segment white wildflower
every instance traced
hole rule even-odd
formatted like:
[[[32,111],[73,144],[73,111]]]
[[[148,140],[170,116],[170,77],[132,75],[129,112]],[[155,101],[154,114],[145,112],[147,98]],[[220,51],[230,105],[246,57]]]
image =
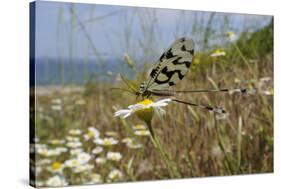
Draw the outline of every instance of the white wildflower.
[[[82,146],[82,143],[80,142],[70,142],[66,143],[66,146],[70,148],[78,148]]]
[[[134,131],[134,134],[140,136],[149,136],[150,134],[151,133],[147,130],[138,130]]]
[[[92,154],[100,154],[103,150],[103,148],[99,146],[98,146],[92,150]]]
[[[121,180],[123,178],[123,174],[120,170],[116,169],[114,169],[111,171],[110,172],[108,176],[109,181],[114,181]]]
[[[225,56],[226,54],[226,52],[220,49],[216,49],[213,53],[212,52],[210,56],[213,57]]]
[[[113,138],[106,138],[100,139],[102,138],[98,138],[94,140],[95,143],[99,145],[107,146],[116,145],[118,142],[119,141]]]
[[[81,148],[72,148],[74,149],[70,149],[70,154],[73,155],[77,155],[83,152],[83,149]]]
[[[88,163],[88,162],[91,158],[91,155],[85,152],[82,153],[77,155],[77,160],[80,165],[82,165]]]
[[[72,135],[79,135],[83,132],[79,129],[71,129],[70,131],[69,129],[69,134]]]
[[[50,178],[46,181],[46,185],[50,187],[56,187],[63,186],[67,186],[68,184],[63,176],[59,176],[58,175],[54,176]]]
[[[114,161],[120,161],[120,160],[122,157],[121,153],[117,152],[108,152],[106,158],[107,156],[107,159]]]
[[[106,159],[102,157],[99,157],[95,159],[96,164],[102,165],[102,164],[106,163]]]
[[[119,116],[123,118],[126,118],[130,116],[136,112],[152,108],[154,109],[169,105],[168,104],[168,102],[171,102],[172,100],[168,98],[169,99],[163,99],[156,102],[154,102],[148,99],[146,99],[143,101],[133,105],[128,106],[128,109],[123,109],[116,112],[115,112],[114,116],[117,117]]]
[[[92,170],[94,167],[94,166],[89,164],[85,164],[83,165],[79,165],[75,167],[73,171],[76,173],[82,173],[83,172]]]
[[[87,140],[91,139],[92,138],[96,138],[94,139],[99,138],[100,134],[100,132],[94,127],[90,127],[89,126],[88,131],[85,135],[84,133],[84,139]]]

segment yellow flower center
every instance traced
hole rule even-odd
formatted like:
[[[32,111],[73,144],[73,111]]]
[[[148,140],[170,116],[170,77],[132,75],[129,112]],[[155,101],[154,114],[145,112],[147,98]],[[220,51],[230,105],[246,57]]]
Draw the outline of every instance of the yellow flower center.
[[[153,112],[153,107],[143,107],[145,108],[136,111],[136,113],[139,118],[147,123],[151,121],[153,114],[154,110]],[[146,99],[142,101],[137,104],[141,104],[146,106],[152,103],[153,103],[153,101],[149,99]]]
[[[93,133],[89,131],[87,134],[87,135],[89,138],[93,137]]]
[[[78,163],[76,159],[73,159],[72,162],[73,165],[77,165]]]
[[[111,145],[113,143],[108,139],[104,139],[104,145]]]
[[[143,125],[139,124],[137,124],[137,126],[136,124],[134,128],[138,130],[141,130],[146,129]]]
[[[220,49],[216,49],[215,52],[217,54],[221,53],[222,51]]]
[[[61,163],[57,162],[54,162],[51,167],[52,167],[53,170],[59,170],[61,167]]]
[[[152,103],[153,101],[149,99],[146,99],[142,101],[137,103],[138,104],[148,105]]]
[[[199,58],[194,58],[193,63],[195,64],[199,64],[200,62]]]
[[[142,130],[138,132],[140,133],[138,134],[143,135],[147,135],[147,131],[146,130]]]
[[[227,36],[230,37],[234,36],[234,33],[230,31],[228,33],[227,31]]]

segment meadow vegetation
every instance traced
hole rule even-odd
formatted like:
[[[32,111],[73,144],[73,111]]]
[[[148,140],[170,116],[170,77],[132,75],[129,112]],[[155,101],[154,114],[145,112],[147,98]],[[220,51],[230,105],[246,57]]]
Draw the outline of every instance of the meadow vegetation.
[[[127,88],[118,75],[111,78],[113,82],[98,82],[94,79],[90,80],[77,90],[64,90],[73,86],[64,86],[41,94],[36,96],[35,138],[31,153],[37,152],[33,163],[36,174],[36,186],[55,186],[133,181],[230,175],[264,173],[273,172],[273,26],[272,22],[267,26],[255,32],[245,32],[238,36],[230,31],[220,37],[227,41],[225,46],[210,46],[196,52],[190,69],[184,79],[171,89],[176,90],[209,89],[244,87],[254,91],[250,94],[232,93],[183,93],[176,95],[177,99],[189,102],[224,108],[230,115],[223,117],[217,117],[213,112],[173,102],[162,108],[167,112],[162,118],[154,114],[152,121],[153,130],[164,153],[164,157],[152,142],[147,124],[134,115],[127,118],[113,117],[115,112],[139,101],[136,96],[123,91],[111,90],[111,88]],[[140,67],[131,56],[127,53],[123,64],[133,71],[137,73],[131,82],[139,84],[146,79],[152,64]],[[153,97],[154,102],[162,98]]]

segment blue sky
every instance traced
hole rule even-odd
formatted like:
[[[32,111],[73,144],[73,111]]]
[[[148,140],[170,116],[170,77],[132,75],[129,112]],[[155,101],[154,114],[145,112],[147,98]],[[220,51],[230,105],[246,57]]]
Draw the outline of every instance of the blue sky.
[[[97,54],[102,57],[110,57],[108,58],[121,57],[126,52],[133,56],[140,56],[144,53],[148,53],[154,54],[161,51],[165,48],[178,37],[187,36],[193,38],[198,45],[202,39],[204,32],[194,32],[194,24],[198,27],[202,27],[206,25],[211,14],[210,12],[186,11],[166,9],[154,9],[116,6],[88,4],[77,4],[53,2],[41,1],[36,1],[36,57],[65,58],[94,58]],[[238,33],[245,29],[253,30],[266,24],[270,21],[271,16],[246,15],[234,14],[216,13],[211,26],[214,30],[214,37],[221,31],[226,30],[233,30]],[[223,28],[223,21],[227,18],[228,20],[227,28]]]

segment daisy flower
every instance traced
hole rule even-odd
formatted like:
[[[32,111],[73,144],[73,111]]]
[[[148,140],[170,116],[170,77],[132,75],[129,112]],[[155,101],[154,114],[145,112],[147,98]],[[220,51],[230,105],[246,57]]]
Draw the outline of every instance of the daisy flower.
[[[136,104],[128,106],[128,109],[123,109],[118,111],[114,113],[114,116],[117,117],[119,116],[123,118],[126,118],[136,113],[139,118],[145,121],[150,121],[152,118],[154,110],[161,110],[161,107],[166,106],[169,104],[167,103],[172,101],[172,100],[168,98],[166,99],[164,99],[154,102],[152,100],[148,99],[146,99]]]
[[[100,174],[94,173],[91,175],[91,180],[89,184],[95,184],[102,183],[102,178]]]
[[[66,151],[59,148],[52,149],[44,148],[39,148],[36,152],[41,155],[48,157],[53,156],[57,156],[61,154],[63,152],[64,152]]]
[[[138,141],[133,140],[135,139],[130,138],[126,137],[128,138],[124,138],[122,141],[122,142],[127,144],[125,145],[129,148],[135,149],[140,148],[142,148],[142,144],[137,142]]]
[[[98,146],[92,150],[92,154],[98,154],[102,152],[103,150],[103,148],[99,146]]]
[[[141,124],[134,126],[133,125],[134,133],[135,135],[142,136],[149,136],[150,134],[150,133],[144,125],[139,125]]]
[[[50,187],[56,187],[63,186],[67,186],[68,184],[65,179],[64,177],[56,175],[57,176],[54,176],[50,178],[46,181],[46,185]]]
[[[63,168],[64,170],[64,165],[58,162],[53,162],[49,168],[48,166],[48,170],[53,173],[58,173],[62,174]]]
[[[233,32],[232,31],[228,31],[226,34],[230,42],[232,42],[236,40],[237,38],[236,34]]]
[[[58,147],[53,150],[57,151],[59,153],[67,152],[69,150],[67,148],[63,147]]]
[[[100,134],[100,132],[94,127],[90,127],[89,126],[88,131],[85,135],[84,133],[84,139],[87,140],[91,139],[92,138],[99,138]]]
[[[114,181],[122,179],[123,175],[123,174],[120,170],[116,169],[113,169],[108,175],[109,182],[110,181]]]
[[[145,130],[146,129],[145,125],[139,124],[135,125],[132,127],[134,130]]]
[[[77,160],[80,165],[82,165],[88,163],[88,161],[91,159],[91,155],[85,152],[81,152],[83,153],[77,155]]]
[[[122,157],[121,153],[117,152],[108,152],[106,158],[107,156],[107,159],[114,161],[119,161]]]
[[[70,154],[73,155],[77,155],[83,152],[83,149],[81,148],[73,148],[75,149],[70,149]]]
[[[102,164],[106,163],[106,159],[102,157],[99,157],[95,159],[96,164],[102,165]]]
[[[69,134],[72,135],[79,135],[83,132],[79,129],[71,129],[70,131],[69,129]]]
[[[72,148],[78,148],[82,146],[82,143],[78,141],[76,142],[68,142],[66,145],[67,147]]]
[[[57,145],[62,144],[66,141],[64,140],[52,139],[54,140],[49,140],[49,142],[48,143],[53,145]]]
[[[138,130],[134,131],[134,134],[140,136],[149,136],[150,134],[151,133],[147,130]]]
[[[126,143],[127,147],[132,149],[136,149],[141,148],[144,146],[142,144],[135,141],[131,141],[133,142]]]
[[[113,138],[106,138],[100,139],[102,138],[98,138],[94,140],[95,143],[99,145],[107,146],[116,145],[118,142],[119,141]]]
[[[226,54],[226,52],[220,49],[217,49],[209,56],[214,57],[225,56]]]
[[[79,167],[79,164],[76,158],[71,159],[67,160],[66,160],[64,164],[68,167],[73,168],[77,167],[78,165]]]
[[[94,166],[89,164],[85,164],[83,165],[79,165],[75,167],[73,171],[75,172],[73,173],[82,173],[83,172],[92,170],[94,167]]]

